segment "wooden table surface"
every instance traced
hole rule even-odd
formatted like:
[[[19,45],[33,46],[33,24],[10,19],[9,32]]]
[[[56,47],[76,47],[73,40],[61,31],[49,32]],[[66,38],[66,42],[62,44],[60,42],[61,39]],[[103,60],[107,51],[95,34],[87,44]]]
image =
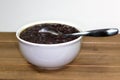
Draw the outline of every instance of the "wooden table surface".
[[[67,65],[62,69],[53,71],[39,70],[39,71],[32,65],[25,60],[21,54],[19,50],[17,40],[15,36],[15,33],[2,33],[1,31],[0,36],[0,80],[120,80],[120,35],[109,37],[97,38],[89,37],[85,37],[83,38],[82,47],[80,53],[73,62]]]

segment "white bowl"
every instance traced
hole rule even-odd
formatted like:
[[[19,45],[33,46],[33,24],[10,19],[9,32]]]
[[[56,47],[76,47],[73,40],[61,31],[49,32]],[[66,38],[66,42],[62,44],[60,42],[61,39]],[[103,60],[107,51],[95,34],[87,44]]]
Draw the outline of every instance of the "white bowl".
[[[37,22],[29,24],[24,26],[17,30],[19,31],[16,32],[16,36],[18,40],[19,44],[19,45],[21,52],[28,62],[29,62],[34,65],[35,65],[40,68],[50,70],[58,69],[69,63],[75,59],[79,52],[80,51],[81,41],[82,36],[74,40],[68,42],[56,44],[42,44],[32,43],[24,40],[19,37],[19,36],[21,32],[22,31],[27,28],[31,26],[36,24],[47,23],[57,23],[66,24],[72,26],[74,26],[64,22],[60,22],[52,21],[53,22],[47,21],[43,21],[45,22]]]

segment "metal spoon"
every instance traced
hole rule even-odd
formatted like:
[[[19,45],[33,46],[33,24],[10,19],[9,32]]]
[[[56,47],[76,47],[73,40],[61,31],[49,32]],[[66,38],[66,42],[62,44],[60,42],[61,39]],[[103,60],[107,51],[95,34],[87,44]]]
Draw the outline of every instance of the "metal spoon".
[[[103,37],[112,36],[118,34],[119,30],[117,28],[113,28],[99,29],[93,30],[80,32],[76,33],[66,34],[64,34],[60,32],[58,32],[54,30],[50,29],[47,27],[40,29],[39,32],[49,33],[54,35],[58,35],[59,37],[59,35],[66,36],[86,36],[99,37]]]

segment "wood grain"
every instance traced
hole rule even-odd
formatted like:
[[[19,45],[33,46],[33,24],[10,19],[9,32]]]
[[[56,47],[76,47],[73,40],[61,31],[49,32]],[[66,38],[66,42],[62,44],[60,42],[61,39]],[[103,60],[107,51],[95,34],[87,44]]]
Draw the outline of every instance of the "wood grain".
[[[0,33],[0,80],[119,80],[120,78],[120,35],[109,37],[98,38],[90,37],[85,37],[83,38],[82,47],[80,53],[76,58],[74,61],[67,65],[63,68],[58,70],[53,71],[39,70],[34,66],[29,63],[24,59],[19,50],[19,49],[16,37],[15,38],[15,33]]]

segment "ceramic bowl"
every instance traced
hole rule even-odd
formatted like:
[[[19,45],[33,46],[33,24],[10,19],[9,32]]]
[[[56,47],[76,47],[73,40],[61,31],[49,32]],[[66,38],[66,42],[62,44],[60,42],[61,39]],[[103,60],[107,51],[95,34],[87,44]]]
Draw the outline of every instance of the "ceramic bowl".
[[[77,38],[77,39],[67,42],[63,43],[53,44],[42,44],[32,43],[24,40],[19,37],[20,33],[25,29],[31,26],[36,24],[49,23],[55,23],[64,24],[72,26],[76,27],[75,26],[70,24],[70,23],[61,22],[51,21],[44,21],[42,22],[36,22],[25,25],[18,29],[16,33],[16,37],[17,37],[20,49],[21,52],[25,59],[32,64],[42,69],[53,70],[61,68],[67,64],[68,64],[76,58],[76,57],[79,53],[81,45],[81,42],[82,36]]]

